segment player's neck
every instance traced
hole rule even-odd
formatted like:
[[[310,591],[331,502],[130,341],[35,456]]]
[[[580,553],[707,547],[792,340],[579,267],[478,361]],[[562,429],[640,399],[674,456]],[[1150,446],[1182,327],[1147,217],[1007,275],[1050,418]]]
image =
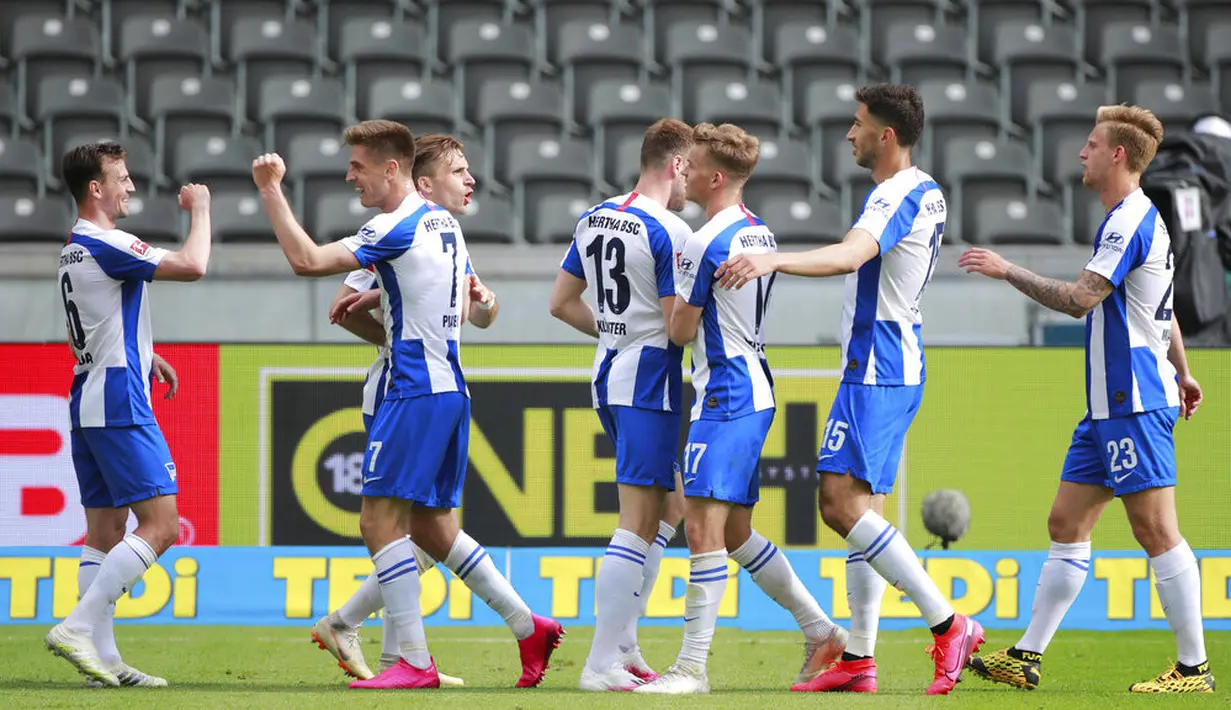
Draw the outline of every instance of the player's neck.
[[[871,177],[876,184],[884,182],[903,170],[910,168],[912,164],[911,152],[907,150],[898,150],[887,154],[872,171]]]
[[[1108,212],[1140,187],[1140,176],[1125,173],[1109,177],[1108,183],[1099,191],[1100,201]]]
[[[633,192],[653,200],[665,207],[669,203],[672,186],[670,182],[666,182],[651,179],[643,175],[633,189]]]
[[[707,202],[705,209],[705,216],[708,221],[722,211],[728,208],[742,203],[742,189],[725,190],[713,193]]]
[[[98,206],[90,204],[77,204],[78,218],[89,222],[103,229],[110,230],[116,228],[116,221],[105,214]]]
[[[412,186],[404,183],[395,183],[391,188],[385,199],[379,206],[383,213],[390,213],[396,211],[410,194],[415,191]]]

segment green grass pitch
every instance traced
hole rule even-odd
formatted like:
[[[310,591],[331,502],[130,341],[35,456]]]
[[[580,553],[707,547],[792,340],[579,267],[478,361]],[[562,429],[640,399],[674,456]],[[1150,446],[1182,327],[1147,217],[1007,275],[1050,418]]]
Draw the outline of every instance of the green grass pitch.
[[[10,626],[0,631],[0,708],[159,708],[328,708],[344,702],[347,710],[372,707],[509,708],[715,708],[810,707],[837,702],[849,707],[961,707],[1030,708],[1227,707],[1226,693],[1163,699],[1129,695],[1127,685],[1162,671],[1175,651],[1170,631],[1099,633],[1061,630],[1043,665],[1043,685],[1036,691],[1016,691],[967,674],[949,698],[929,698],[922,695],[933,671],[924,650],[929,637],[924,629],[883,633],[877,650],[880,693],[870,696],[825,697],[787,692],[802,657],[798,633],[747,632],[718,628],[710,663],[711,697],[696,698],[580,693],[575,686],[588,650],[592,628],[578,628],[570,633],[555,656],[546,680],[538,689],[520,690],[511,688],[520,672],[516,646],[504,628],[455,629],[430,627],[427,635],[440,669],[466,679],[466,688],[425,691],[349,691],[341,670],[309,640],[309,627],[119,626],[117,635],[126,661],[146,671],[167,677],[173,686],[166,689],[87,689],[71,666],[42,649],[42,626]],[[680,628],[654,627],[640,631],[646,660],[661,671],[669,665],[680,645]],[[1231,661],[1231,633],[1206,633],[1215,678]],[[368,621],[364,651],[373,667],[379,658],[379,623]],[[1020,636],[1017,630],[991,630],[985,650],[1008,646]]]

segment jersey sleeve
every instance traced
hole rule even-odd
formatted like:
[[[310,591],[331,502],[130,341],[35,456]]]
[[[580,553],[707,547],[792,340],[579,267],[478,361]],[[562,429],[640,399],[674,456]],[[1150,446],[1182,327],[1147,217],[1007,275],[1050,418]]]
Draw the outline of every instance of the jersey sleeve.
[[[465,267],[465,274],[469,276],[470,275],[475,275],[476,273],[473,268],[471,258],[467,256]]]
[[[358,269],[349,273],[343,284],[358,292],[364,292],[373,289],[377,287],[376,278],[375,274],[371,271],[367,269]]]
[[[918,200],[903,199],[901,196],[893,194],[893,190],[885,182],[875,188],[868,196],[861,212],[852,229],[861,229],[868,232],[877,240],[882,255],[903,239],[910,231],[919,209]]]
[[[701,307],[707,302],[712,289],[713,277],[719,262],[715,260],[712,249],[707,248],[710,242],[693,237],[688,240],[678,258],[675,276],[675,285],[676,295],[683,298],[692,306]]]
[[[663,298],[675,295],[676,291],[674,279],[674,266],[675,256],[673,243],[665,227],[661,223],[646,221],[649,244],[654,260],[658,298]]]
[[[1110,281],[1114,287],[1119,287],[1129,272],[1143,263],[1146,256],[1143,252],[1144,241],[1139,229],[1124,229],[1126,225],[1116,220],[1109,220],[1097,238],[1095,251],[1084,269],[1102,276]]]
[[[379,215],[353,235],[340,241],[353,252],[360,265],[366,268],[378,262],[388,261],[402,255],[412,244],[418,222],[407,225],[406,221],[398,223],[382,234],[378,222],[385,215]]]
[[[158,265],[169,251],[165,249],[149,245],[134,235],[117,230],[102,234],[97,238],[107,246],[92,252],[100,268],[111,278],[126,281],[133,280],[152,281]]]
[[[585,272],[574,240],[570,243],[569,248],[561,263],[561,269],[580,279],[585,280]]]

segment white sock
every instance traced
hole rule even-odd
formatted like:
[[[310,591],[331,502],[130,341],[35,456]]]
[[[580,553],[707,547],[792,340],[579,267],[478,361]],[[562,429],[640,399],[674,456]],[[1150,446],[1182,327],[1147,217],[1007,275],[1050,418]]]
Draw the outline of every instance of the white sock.
[[[1032,605],[1031,616],[1027,629],[1015,647],[1019,650],[1042,654],[1050,643],[1060,624],[1083,586],[1087,576],[1091,554],[1091,541],[1075,543],[1051,543],[1047,559],[1042,566]]]
[[[1187,666],[1198,666],[1207,660],[1203,634],[1201,584],[1197,559],[1188,543],[1182,539],[1179,544],[1163,554],[1150,558],[1150,564],[1154,572],[1156,589],[1167,620],[1176,637],[1177,643],[1177,662]]]
[[[116,545],[101,563],[97,575],[76,606],[63,623],[71,630],[92,636],[95,627],[103,621],[108,612],[108,607],[114,608],[114,603],[139,581],[147,569],[157,561],[157,555],[149,544],[134,534],[128,534],[120,543]]]
[[[444,562],[459,578],[491,608],[502,617],[518,640],[529,637],[535,631],[530,609],[515,591],[509,582],[497,569],[485,549],[463,531],[459,531],[451,550]]]
[[[749,539],[736,550],[730,553],[730,557],[747,570],[753,580],[767,595],[792,614],[807,638],[817,639],[826,637],[832,633],[833,623],[797,576],[789,562],[774,544],[753,530]]]
[[[122,662],[116,643],[114,633],[114,620],[115,604],[113,603],[107,607],[102,618],[96,623],[93,634],[93,641],[100,659],[106,667],[112,667]],[[87,546],[83,546],[78,576],[79,599],[83,597],[99,573],[101,565],[107,555],[100,550]]]
[[[617,650],[622,653],[638,649],[637,632],[639,618],[644,616],[650,596],[655,585],[665,549],[676,534],[676,529],[664,522],[660,521],[658,534],[649,547],[645,563],[642,568],[642,584],[638,592],[639,606],[635,613],[620,632],[617,639]]]
[[[891,584],[907,593],[920,610],[928,626],[935,627],[953,615],[954,611],[918,560],[916,554],[898,530],[870,508],[851,529],[846,539],[848,545],[863,551],[866,562]]]
[[[684,638],[678,660],[705,670],[715,628],[719,607],[727,582],[727,553],[724,549],[690,556],[690,576],[685,595]]]
[[[639,594],[643,581],[643,567],[651,546],[641,538],[628,530],[616,529],[608,546],[595,581],[597,604],[594,638],[586,663],[591,670],[602,672],[616,664],[619,636],[630,624],[635,625],[641,606]]]
[[[417,669],[426,669],[431,665],[419,603],[420,585],[412,547],[409,540],[403,537],[385,546],[372,557],[375,568],[373,576],[379,581],[379,595],[385,599],[386,611],[396,629],[401,657]]]
[[[400,645],[395,626],[387,613],[382,616],[382,661],[386,658],[396,658],[400,653]],[[420,578],[436,566],[437,561],[412,541],[411,542]],[[383,598],[380,604],[383,608]]]
[[[357,628],[374,613],[384,606],[380,585],[374,570],[363,582],[358,589],[337,611],[338,618],[350,628]]]
[[[848,545],[849,554],[846,564],[846,594],[851,612],[850,635],[846,649],[847,653],[864,657],[873,657],[877,638],[880,612],[887,583],[864,559],[864,553],[855,547]]]

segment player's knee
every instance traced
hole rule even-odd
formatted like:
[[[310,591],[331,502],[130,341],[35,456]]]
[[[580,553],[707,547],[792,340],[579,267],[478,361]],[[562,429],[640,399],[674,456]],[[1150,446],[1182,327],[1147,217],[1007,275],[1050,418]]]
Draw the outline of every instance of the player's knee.
[[[1131,528],[1135,539],[1147,554],[1151,557],[1156,557],[1174,548],[1182,539],[1177,528],[1162,520],[1154,519],[1141,521],[1130,521]]]
[[[1089,531],[1084,530],[1080,520],[1076,520],[1060,511],[1054,509],[1050,512],[1047,523],[1049,538],[1052,542],[1067,544],[1081,542],[1088,539]]]
[[[170,520],[161,516],[147,525],[142,525],[141,536],[154,550],[159,556],[177,542],[179,535],[179,523],[178,516]]]
[[[723,549],[725,546],[724,531],[722,527],[709,525],[705,519],[699,517],[685,520],[686,535],[691,551],[703,550],[708,551]]]

